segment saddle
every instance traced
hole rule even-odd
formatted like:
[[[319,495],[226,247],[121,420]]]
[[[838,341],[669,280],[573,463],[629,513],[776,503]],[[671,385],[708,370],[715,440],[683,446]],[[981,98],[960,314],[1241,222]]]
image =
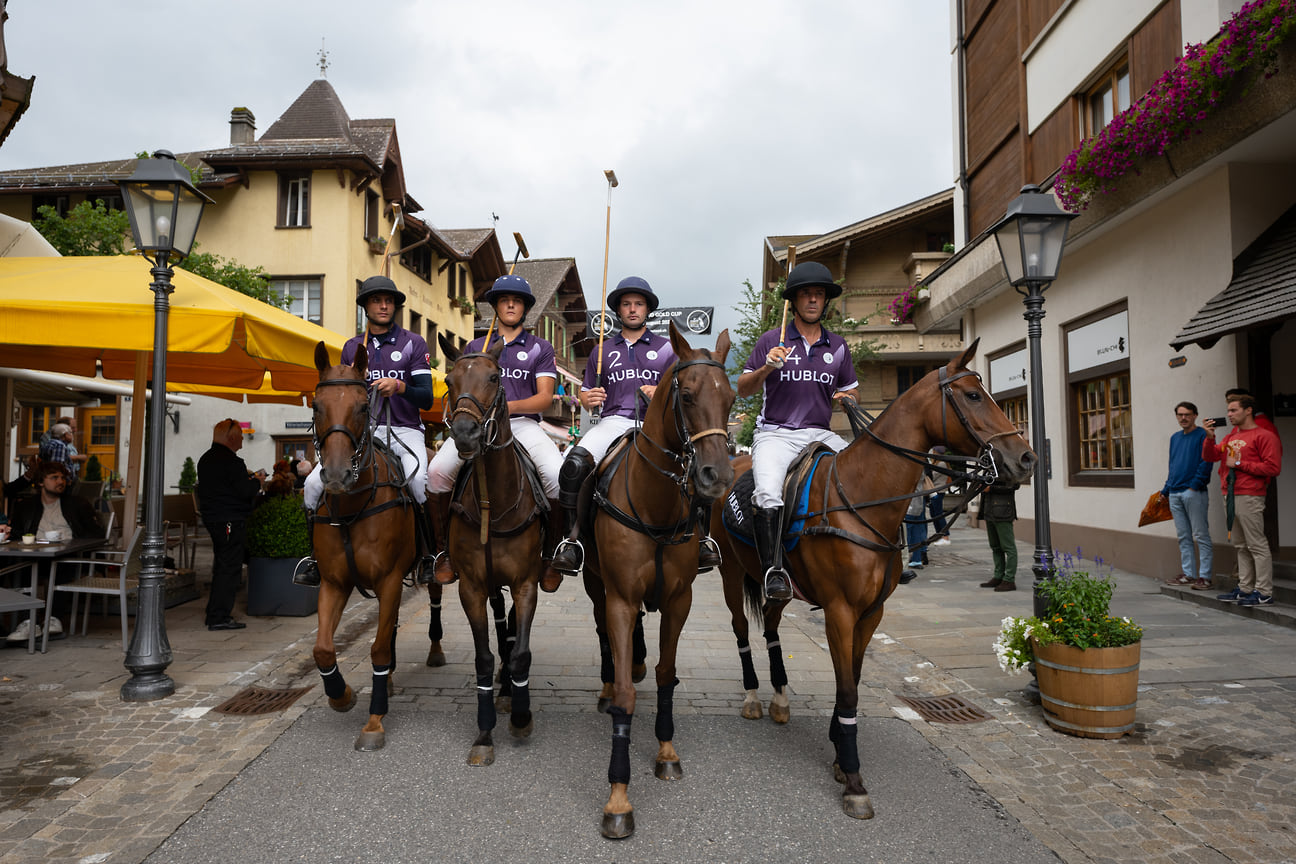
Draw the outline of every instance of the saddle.
[[[783,500],[793,504],[783,506],[780,532],[785,550],[791,551],[799,542],[809,508],[809,491],[814,474],[824,456],[835,455],[833,450],[821,442],[816,442],[803,450],[788,467],[783,487]],[[722,523],[732,537],[748,546],[755,547],[751,498],[754,487],[754,477],[749,469],[739,476],[726,499],[722,512]]]
[[[645,523],[635,514],[626,512],[612,504],[610,497],[611,485],[619,467],[630,451],[636,437],[642,433],[640,429],[630,429],[614,440],[582,492],[582,497],[589,495],[581,520],[582,534],[592,537],[594,513],[596,507],[627,527],[645,534],[657,543],[670,545],[690,541],[694,535],[691,515],[681,522],[664,525],[650,525]],[[685,532],[677,537],[682,528]]]

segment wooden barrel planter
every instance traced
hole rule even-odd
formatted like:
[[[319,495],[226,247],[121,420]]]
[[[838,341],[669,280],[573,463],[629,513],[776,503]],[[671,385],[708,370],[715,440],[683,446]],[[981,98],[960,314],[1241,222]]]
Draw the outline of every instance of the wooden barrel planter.
[[[1128,734],[1134,729],[1140,655],[1140,643],[1120,647],[1081,649],[1061,644],[1043,645],[1032,642],[1037,678],[1046,722],[1056,730],[1081,737],[1112,739]]]

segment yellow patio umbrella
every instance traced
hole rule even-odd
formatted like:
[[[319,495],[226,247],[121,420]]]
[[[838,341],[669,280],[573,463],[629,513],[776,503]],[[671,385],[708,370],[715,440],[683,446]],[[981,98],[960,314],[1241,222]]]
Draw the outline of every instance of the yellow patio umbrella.
[[[167,391],[171,393],[182,393],[220,398],[245,404],[272,403],[301,406],[306,405],[313,391],[281,390],[275,388],[269,372],[264,375],[262,387],[256,389],[176,382],[168,380]]]
[[[140,358],[151,368],[155,315],[149,263],[140,256],[0,258],[0,365],[95,376],[97,364],[105,378],[134,379]],[[339,334],[179,268],[175,269],[168,321],[167,383],[202,384],[256,391],[264,387],[268,375],[275,391],[313,392],[319,377],[313,361],[315,345],[324,340],[333,357],[339,357],[345,340]]]

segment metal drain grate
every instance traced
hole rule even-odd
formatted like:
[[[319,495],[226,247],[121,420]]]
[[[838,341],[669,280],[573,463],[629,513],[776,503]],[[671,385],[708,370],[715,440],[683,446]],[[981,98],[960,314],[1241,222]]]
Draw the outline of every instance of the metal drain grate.
[[[959,698],[952,696],[907,697],[897,696],[900,700],[913,709],[927,722],[954,723],[974,723],[992,719],[993,718],[978,707]]]
[[[212,710],[219,713],[244,716],[267,714],[288,708],[301,696],[312,689],[312,685],[301,688],[281,690],[275,690],[251,686],[241,691]]]

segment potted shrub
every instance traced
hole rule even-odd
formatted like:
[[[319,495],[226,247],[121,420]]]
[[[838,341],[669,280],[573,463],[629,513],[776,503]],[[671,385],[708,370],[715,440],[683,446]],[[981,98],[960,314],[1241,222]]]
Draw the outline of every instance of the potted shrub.
[[[1045,617],[1005,617],[994,649],[1003,670],[1016,673],[1033,662],[1038,681],[1045,720],[1053,729],[1082,737],[1118,738],[1133,730],[1142,629],[1127,617],[1113,617],[1109,608],[1114,586],[1110,579],[1071,569],[1068,562],[1054,579],[1041,582],[1038,590],[1049,600]]]
[[[192,457],[185,457],[177,487],[180,493],[192,493],[197,485],[197,477],[196,466]]]
[[[314,614],[317,608],[318,589],[294,585],[291,577],[296,564],[311,552],[307,519],[301,496],[295,494],[268,496],[253,511],[247,521],[248,577],[247,614],[256,616],[275,615],[302,616]]]
[[[102,464],[96,455],[91,455],[88,459],[85,465],[83,480],[89,482],[100,482],[103,480],[102,471]]]

